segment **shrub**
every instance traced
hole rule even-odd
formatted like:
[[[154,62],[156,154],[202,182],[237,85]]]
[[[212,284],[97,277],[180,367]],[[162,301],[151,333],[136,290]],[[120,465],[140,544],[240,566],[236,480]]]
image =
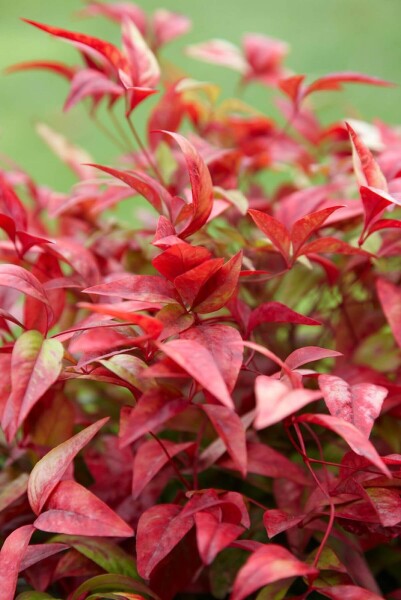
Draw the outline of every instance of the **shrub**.
[[[217,39],[187,49],[190,56],[237,70],[242,87],[257,83],[275,90],[283,123],[262,114],[238,99],[220,100],[218,86],[189,78],[159,61],[162,45],[189,30],[188,18],[160,9],[150,19],[133,3],[105,4],[91,1],[85,11],[115,20],[122,29],[122,49],[90,36],[30,21],[33,26],[75,45],[83,64],[73,67],[52,61],[26,62],[9,70],[46,69],[69,82],[66,110],[83,101],[90,117],[111,115],[114,131],[106,130],[123,151],[115,167],[95,165],[92,158],[44,125],[39,131],[58,156],[75,172],[78,182],[68,195],[45,189],[17,166],[1,171],[0,220],[1,352],[0,407],[2,436],[0,588],[3,600],[58,598],[170,599],[178,597],[277,600],[282,598],[364,600],[401,597],[397,542],[401,522],[400,383],[401,354],[400,226],[401,133],[380,122],[371,125],[358,121],[323,126],[314,112],[310,96],[348,84],[388,85],[380,79],[351,72],[330,74],[310,83],[283,67],[288,48],[283,42],[258,35],[245,36],[242,49]],[[160,96],[148,116],[146,141],[138,136],[135,110],[158,90]],[[140,196],[150,206],[133,220],[128,214]],[[125,213],[114,210],[125,199]]]

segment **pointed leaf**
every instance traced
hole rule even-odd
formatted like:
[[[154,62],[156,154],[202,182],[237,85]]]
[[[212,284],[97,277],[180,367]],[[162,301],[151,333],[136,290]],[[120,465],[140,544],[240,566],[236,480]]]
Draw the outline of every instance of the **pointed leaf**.
[[[321,360],[326,358],[330,358],[342,356],[342,353],[336,351],[318,347],[316,346],[307,346],[293,351],[286,359],[285,362],[290,369],[294,370],[301,366],[310,362]]]
[[[313,212],[303,217],[295,222],[291,230],[291,240],[293,248],[293,253],[295,257],[297,256],[299,251],[308,238],[323,225],[330,215],[342,206],[337,206],[335,207],[331,207],[315,212]]]
[[[387,181],[369,149],[367,147],[349,123],[345,123],[352,143],[354,169],[359,183],[359,185],[368,186],[380,189],[384,191],[388,191]]]
[[[262,429],[282,421],[308,404],[321,398],[323,394],[319,391],[315,391],[301,388],[299,389],[292,389],[282,382],[267,376],[261,375],[256,378],[255,386],[256,402],[256,416],[254,426],[257,429]]]
[[[51,494],[46,504],[46,511],[39,515],[33,525],[42,531],[78,535],[84,531],[87,536],[130,537],[134,535],[133,530],[111,509],[107,505],[88,490],[74,481],[63,480],[59,482]]]
[[[242,250],[228,261],[213,275],[206,282],[200,290],[194,302],[194,310],[198,313],[202,314],[214,312],[223,308],[234,294],[237,288],[243,257]]]
[[[286,549],[280,546],[271,543],[270,545],[261,547],[251,554],[244,566],[239,571],[235,581],[231,597],[231,600],[242,600],[248,597],[254,592],[260,588],[273,582],[294,577],[315,576],[318,572],[315,568],[300,561]]]
[[[2,427],[6,431],[8,440],[12,439],[20,426],[36,403],[57,380],[61,372],[64,349],[59,341],[46,339],[37,331],[25,331],[18,339],[13,348],[11,363],[11,392],[4,410],[2,422]]]
[[[257,226],[271,241],[278,251],[280,252],[287,262],[289,261],[291,241],[289,233],[285,226],[274,218],[269,215],[258,210],[250,209],[249,213]]]
[[[331,375],[321,375],[319,378],[319,386],[322,391],[323,397],[330,412],[334,416],[345,420],[351,423],[368,438],[375,420],[379,415],[384,401],[389,391],[382,387],[368,383],[362,383],[351,386],[345,381],[339,377]]]
[[[8,536],[4,542],[0,552],[0,587],[3,600],[14,600],[15,596],[15,589],[17,584],[19,567],[25,553],[31,537],[35,529],[33,525],[26,525],[16,529]]]
[[[372,444],[353,424],[336,417],[330,415],[316,414],[304,414],[296,417],[296,422],[307,422],[327,428],[331,430],[344,439],[355,453],[366,458],[380,470],[384,474],[388,477],[391,477],[390,472]]]
[[[238,470],[245,479],[247,470],[246,432],[243,424],[239,416],[232,410],[224,406],[205,404],[202,408],[212,423],[214,428],[226,446],[227,450]]]
[[[319,321],[303,315],[295,311],[279,302],[268,302],[260,305],[252,311],[248,325],[248,333],[252,332],[257,326],[263,323],[290,323],[304,325],[315,326],[322,325]]]
[[[178,339],[159,346],[162,351],[172,360],[183,369],[205,389],[223,404],[229,408],[233,408],[234,405],[224,380],[218,368],[210,351],[195,340]]]
[[[393,335],[399,347],[401,347],[401,290],[392,283],[383,278],[379,278],[376,285],[379,299],[385,316],[390,326]]]
[[[212,563],[219,552],[228,546],[244,532],[244,528],[240,526],[230,523],[221,522],[211,513],[199,511],[195,516],[197,543],[200,555],[204,564],[208,565]]]
[[[108,418],[104,418],[91,425],[60,445],[53,449],[40,460],[35,465],[30,475],[28,486],[28,496],[31,507],[35,514],[39,514],[43,506],[77,454],[96,434],[100,429],[108,420]]]
[[[213,204],[213,190],[211,177],[208,168],[194,146],[178,133],[163,131],[161,132],[172,137],[180,147],[184,155],[186,162],[192,190],[192,203],[188,208],[190,212],[186,211],[190,218],[184,226],[179,235],[185,238],[199,230],[206,222],[211,212]]]

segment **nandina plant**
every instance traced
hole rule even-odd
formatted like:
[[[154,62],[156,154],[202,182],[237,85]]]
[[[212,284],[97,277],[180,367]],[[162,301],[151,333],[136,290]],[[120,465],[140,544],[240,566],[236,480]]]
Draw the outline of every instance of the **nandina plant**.
[[[283,66],[289,48],[283,42],[260,35],[246,35],[241,48],[216,39],[187,49],[189,56],[237,70],[240,86],[259,85],[273,87],[283,119],[277,122],[238,99],[220,100],[218,86],[186,76],[161,60],[163,45],[190,29],[188,18],[162,9],[148,17],[135,4],[88,2],[84,13],[112,19],[122,30],[122,48],[85,34],[30,21],[33,26],[76,47],[80,64],[72,66],[46,60],[13,65],[10,72],[42,68],[64,78],[69,86],[64,110],[83,102],[95,124],[100,122],[119,148],[114,165],[102,165],[43,124],[39,132],[62,161],[75,172],[78,182],[67,195],[50,191],[14,164],[0,172],[0,305],[1,525],[0,599],[38,600],[218,598],[372,600],[401,598],[398,537],[401,530],[401,288],[401,133],[383,123],[339,122],[323,127],[313,109],[313,95],[351,83],[384,86],[387,82],[355,72],[334,73],[309,83]],[[148,112],[146,140],[137,133],[136,107],[157,92],[158,100]],[[149,203],[134,222],[116,217],[115,208],[123,199],[130,208],[139,201]]]

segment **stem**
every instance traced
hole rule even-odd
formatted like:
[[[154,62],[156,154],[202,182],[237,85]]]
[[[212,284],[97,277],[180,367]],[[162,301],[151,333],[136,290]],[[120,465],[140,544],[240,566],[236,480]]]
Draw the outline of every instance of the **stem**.
[[[137,144],[142,152],[145,156],[148,163],[151,168],[159,181],[165,187],[165,183],[161,174],[155,162],[150,154],[144,145],[139,136],[134,125],[129,117],[127,117],[127,121],[130,129]]]
[[[189,484],[186,480],[181,474],[177,466],[172,458],[169,454],[168,451],[160,439],[153,432],[149,431],[149,433],[156,441],[160,446],[167,457],[177,476],[180,481],[187,490],[187,491],[191,491],[191,488]]]
[[[125,153],[129,151],[115,135],[98,119],[96,115],[90,112],[87,112],[89,116],[98,128],[121,150]]]
[[[311,466],[307,455],[303,437],[298,423],[294,423],[294,428],[302,451],[304,455],[304,461],[306,465],[317,485],[322,492],[328,499],[330,506],[330,515],[328,524],[324,535],[317,551],[313,562],[313,566],[316,567],[332,530],[335,517],[335,509],[333,501],[331,497],[325,488],[321,483]]]
[[[131,141],[123,127],[115,114],[112,110],[109,110],[108,113],[116,129],[120,135],[127,147],[131,149],[131,151],[135,151]]]

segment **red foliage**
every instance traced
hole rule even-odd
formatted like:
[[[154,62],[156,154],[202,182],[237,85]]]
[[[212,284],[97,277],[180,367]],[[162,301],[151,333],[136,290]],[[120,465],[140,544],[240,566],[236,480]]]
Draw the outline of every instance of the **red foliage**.
[[[0,556],[1,600],[52,598],[172,599],[176,597],[251,598],[315,598],[366,600],[401,598],[396,541],[401,531],[401,387],[400,194],[401,136],[381,123],[342,122],[323,127],[313,109],[312,93],[341,89],[347,83],[387,85],[383,80],[356,73],[333,73],[306,85],[305,76],[291,73],[283,64],[289,50],[285,43],[260,35],[246,35],[241,48],[217,39],[187,49],[190,56],[236,70],[243,85],[264,84],[276,90],[286,123],[281,125],[238,100],[219,101],[219,88],[159,66],[159,49],[191,27],[187,17],[159,9],[150,19],[135,4],[89,1],[81,15],[108,17],[122,29],[122,48],[91,36],[30,21],[35,27],[75,45],[83,62],[78,67],[40,59],[10,67],[9,73],[38,68],[61,76],[70,84],[65,110],[88,98],[93,112],[102,101],[123,124],[112,135],[124,152],[115,166],[95,165],[89,155],[43,125],[39,133],[80,179],[69,194],[56,194],[36,183],[18,167],[0,171],[0,421],[1,425]],[[120,224],[112,211],[121,200],[142,196],[150,207],[142,222]],[[147,119],[148,144],[139,138],[132,115],[138,104],[157,91],[161,97]],[[283,181],[267,193],[262,176],[280,170]]]

